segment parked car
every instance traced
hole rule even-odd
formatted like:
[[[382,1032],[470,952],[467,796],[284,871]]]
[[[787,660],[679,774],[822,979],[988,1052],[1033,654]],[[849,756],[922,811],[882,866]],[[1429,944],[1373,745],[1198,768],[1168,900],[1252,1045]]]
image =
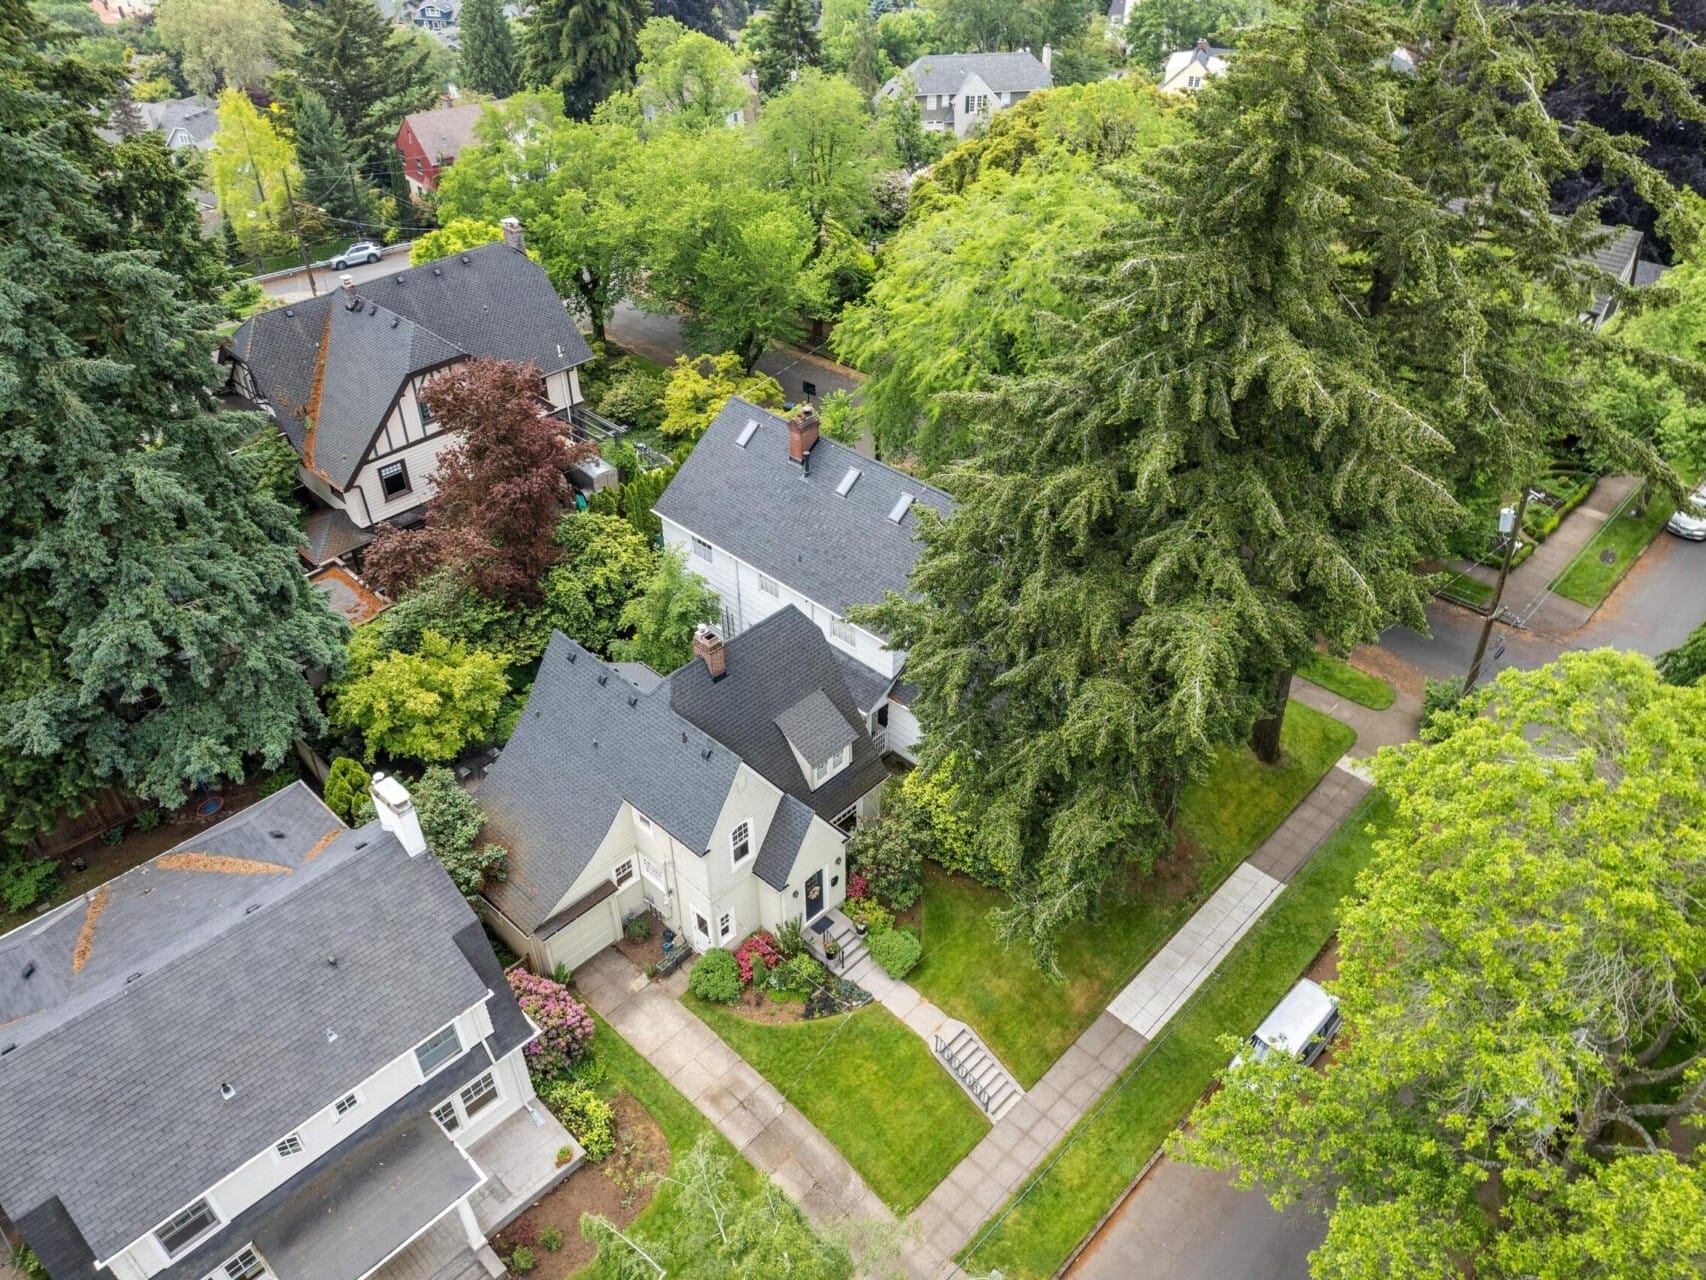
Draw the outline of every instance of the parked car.
[[[331,260],[331,266],[337,270],[345,270],[350,266],[365,263],[374,263],[380,261],[383,253],[382,246],[375,242],[363,240],[353,243],[341,253]]]
[[[1341,1022],[1336,998],[1311,979],[1302,979],[1295,985],[1248,1039],[1248,1049],[1233,1059],[1232,1069],[1236,1070],[1247,1057],[1260,1062],[1275,1053],[1288,1053],[1298,1057],[1306,1064],[1314,1062],[1338,1031]]]
[[[1693,541],[1706,541],[1706,484],[1702,484],[1676,512],[1667,521],[1666,528],[1673,534]]]

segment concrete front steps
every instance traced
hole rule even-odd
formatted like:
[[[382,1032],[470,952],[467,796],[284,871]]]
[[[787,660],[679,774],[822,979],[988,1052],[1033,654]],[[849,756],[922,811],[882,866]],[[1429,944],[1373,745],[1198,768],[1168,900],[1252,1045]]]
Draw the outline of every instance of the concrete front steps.
[[[967,1025],[950,1019],[930,1038],[931,1047],[937,1058],[993,1123],[999,1120],[1024,1097],[1024,1092],[1002,1064]]]

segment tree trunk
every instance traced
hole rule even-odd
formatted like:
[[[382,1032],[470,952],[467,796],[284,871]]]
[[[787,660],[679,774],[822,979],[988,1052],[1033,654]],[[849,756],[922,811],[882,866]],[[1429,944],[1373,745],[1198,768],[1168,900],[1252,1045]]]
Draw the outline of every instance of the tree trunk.
[[[1281,733],[1292,674],[1289,669],[1278,674],[1269,702],[1267,714],[1256,721],[1251,734],[1250,745],[1259,760],[1266,764],[1277,764],[1281,754]]]

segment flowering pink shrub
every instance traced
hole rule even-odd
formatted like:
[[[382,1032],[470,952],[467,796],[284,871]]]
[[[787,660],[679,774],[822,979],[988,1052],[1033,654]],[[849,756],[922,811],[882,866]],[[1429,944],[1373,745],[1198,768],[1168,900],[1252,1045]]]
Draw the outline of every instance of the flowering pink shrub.
[[[742,984],[749,985],[753,982],[755,958],[761,963],[765,972],[772,970],[780,963],[782,956],[773,934],[760,930],[751,935],[735,949],[734,955],[739,968]]]
[[[541,1035],[525,1046],[524,1054],[532,1074],[541,1081],[558,1075],[587,1052],[595,1030],[593,1019],[585,1007],[569,995],[566,987],[556,981],[532,974],[518,965],[507,973],[509,985],[523,1011],[541,1030]]]
[[[858,871],[849,873],[846,894],[847,899],[862,899],[868,897],[870,893],[869,883],[866,877]]]

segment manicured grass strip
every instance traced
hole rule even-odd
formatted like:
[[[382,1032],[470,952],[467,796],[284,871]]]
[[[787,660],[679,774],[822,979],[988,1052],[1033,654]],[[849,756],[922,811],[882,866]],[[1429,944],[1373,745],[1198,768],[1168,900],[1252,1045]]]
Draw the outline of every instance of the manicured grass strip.
[[[1091,1231],[1229,1060],[1220,1037],[1248,1033],[1287,991],[1336,930],[1340,909],[1372,854],[1371,830],[1391,820],[1390,804],[1380,796],[1354,813],[1247,935],[1212,978],[1090,1113],[1068,1133],[1041,1172],[983,1230],[961,1258],[968,1271],[980,1275],[998,1271],[1010,1280],[1042,1280],[1053,1275],[1084,1236]]]
[[[1661,492],[1653,494],[1645,512],[1636,515],[1637,500],[1632,499],[1598,530],[1568,568],[1550,587],[1555,593],[1586,606],[1595,606],[1605,598],[1675,511],[1675,504]],[[1605,563],[1601,557],[1611,552],[1611,563]]]
[[[601,1017],[593,1015],[598,1027],[594,1040],[594,1056],[604,1065],[609,1077],[600,1090],[607,1098],[625,1090],[632,1094],[647,1110],[663,1132],[673,1159],[687,1153],[702,1135],[710,1134],[718,1154],[732,1160],[732,1182],[744,1195],[757,1195],[763,1178],[676,1088]],[[666,1183],[659,1187],[654,1197],[629,1228],[640,1237],[667,1238],[676,1232],[680,1214],[680,1189]],[[607,1250],[601,1249],[600,1254],[573,1275],[588,1278],[617,1276],[618,1272]]]
[[[1436,594],[1484,610],[1491,602],[1494,591],[1493,586],[1465,574],[1459,574],[1449,579],[1437,590]]]
[[[1296,673],[1309,682],[1372,710],[1385,710],[1395,701],[1395,689],[1387,681],[1356,668],[1344,660],[1323,652],[1312,652]]]
[[[989,922],[989,912],[1006,901],[1000,892],[930,864],[926,866],[923,922],[924,960],[908,981],[950,1015],[971,1025],[1026,1088],[1030,1087],[1097,1016],[1147,956],[1262,842],[1354,742],[1356,734],[1345,725],[1295,701],[1289,705],[1282,733],[1283,760],[1276,766],[1261,765],[1247,749],[1226,749],[1205,778],[1187,789],[1180,806],[1181,848],[1157,877],[1130,870],[1115,896],[1092,920],[1066,930],[1058,940],[1058,961],[1065,982],[1047,979],[1023,948],[1003,949]],[[1164,880],[1171,893],[1157,893],[1158,879]]]
[[[775,1087],[836,1146],[877,1195],[899,1215],[915,1207],[982,1138],[989,1127],[980,1110],[937,1063],[923,1040],[885,1009],[873,1004],[842,1016],[783,1024],[757,1023],[689,996],[686,1005]]]

